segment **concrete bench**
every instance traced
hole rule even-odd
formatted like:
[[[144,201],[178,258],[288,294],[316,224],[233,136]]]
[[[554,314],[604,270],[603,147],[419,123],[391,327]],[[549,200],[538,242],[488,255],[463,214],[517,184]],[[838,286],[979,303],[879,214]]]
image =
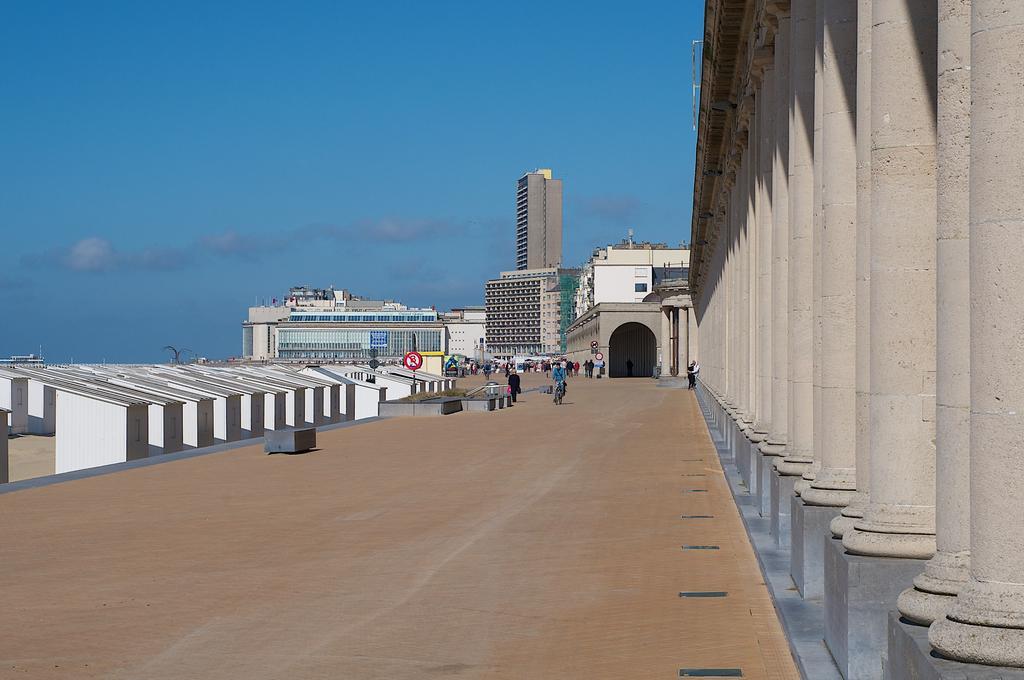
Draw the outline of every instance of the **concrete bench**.
[[[266,431],[264,436],[265,442],[265,450],[266,454],[277,453],[296,453],[308,451],[316,447],[316,428],[303,428],[301,429],[289,429]]]
[[[494,411],[497,407],[497,398],[493,397],[487,397],[485,398],[470,398],[462,399],[462,409],[465,411]]]
[[[462,399],[455,397],[443,397],[414,401],[391,401],[380,403],[379,416],[390,417],[415,416],[440,416],[459,412],[463,410]]]

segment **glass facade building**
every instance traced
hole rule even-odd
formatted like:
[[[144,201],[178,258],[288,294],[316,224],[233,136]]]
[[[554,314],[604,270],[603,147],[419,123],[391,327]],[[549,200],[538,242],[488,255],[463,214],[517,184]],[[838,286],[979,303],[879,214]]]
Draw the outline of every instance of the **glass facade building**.
[[[431,328],[397,328],[375,327],[352,328],[316,327],[295,327],[282,323],[277,329],[277,357],[284,359],[308,359],[347,360],[370,359],[374,350],[380,358],[400,358],[413,349],[431,352],[443,351],[443,327]]]

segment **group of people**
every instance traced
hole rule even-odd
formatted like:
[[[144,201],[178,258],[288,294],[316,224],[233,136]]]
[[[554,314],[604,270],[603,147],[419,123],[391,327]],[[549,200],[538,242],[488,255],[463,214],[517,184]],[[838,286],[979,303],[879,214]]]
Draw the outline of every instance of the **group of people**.
[[[588,359],[582,364],[565,359],[553,362],[547,361],[542,362],[541,368],[547,377],[550,372],[554,385],[555,390],[561,389],[564,394],[567,379],[572,376],[579,376],[580,367],[584,368],[585,376],[589,378],[593,378],[595,367],[595,361]],[[517,396],[522,392],[520,376],[514,367],[506,365],[505,371],[510,394],[513,402],[517,402]],[[694,390],[701,365],[694,359],[687,367],[688,390]],[[485,376],[489,377],[491,366],[487,363],[484,367]]]

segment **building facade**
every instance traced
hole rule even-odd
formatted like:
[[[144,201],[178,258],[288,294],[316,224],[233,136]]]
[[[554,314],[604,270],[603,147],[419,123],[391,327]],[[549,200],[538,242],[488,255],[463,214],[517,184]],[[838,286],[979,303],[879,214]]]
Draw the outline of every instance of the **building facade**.
[[[500,278],[487,281],[485,287],[486,329],[486,340],[488,351],[499,359],[508,359],[518,355],[539,355],[558,351],[558,330],[559,320],[547,315],[558,310],[553,300],[557,295],[557,282],[558,270],[554,268],[502,272]]]
[[[249,318],[243,323],[242,358],[252,360],[285,360],[319,362],[368,360],[373,355],[384,361],[400,360],[408,351],[445,352],[445,326],[434,309],[411,309],[397,302],[364,299],[331,289],[311,291],[305,288],[293,289],[281,304],[249,308]]]
[[[789,553],[792,580],[805,599],[822,601],[826,625],[820,632],[844,678],[1017,677],[1023,673],[991,667],[1024,667],[1024,521],[1019,500],[1024,489],[1024,347],[1019,339],[1024,316],[1024,170],[1024,3],[1001,0],[860,0],[856,2],[708,0],[706,8],[692,231],[694,256],[689,275],[703,352],[701,378],[705,412],[770,519],[779,549]]]
[[[541,169],[525,174],[517,180],[516,204],[516,270],[529,270],[560,267],[562,255],[562,180],[553,178],[551,169]]]
[[[619,243],[596,249],[591,258],[582,268],[574,298],[574,316],[579,317],[597,304],[612,303],[641,302],[653,291],[658,280],[666,278],[682,278],[688,275],[690,250],[682,248],[671,248],[661,243],[635,242],[630,238]]]
[[[440,316],[445,328],[446,346],[446,353],[452,355],[460,355],[473,359],[482,360],[486,352],[486,308],[482,306],[456,308]]]

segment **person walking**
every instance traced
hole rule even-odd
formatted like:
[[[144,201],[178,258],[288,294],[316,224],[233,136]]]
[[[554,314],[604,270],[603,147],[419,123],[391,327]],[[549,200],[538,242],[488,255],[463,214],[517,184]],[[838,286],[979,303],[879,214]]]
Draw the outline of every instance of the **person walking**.
[[[580,368],[580,364],[577,360],[573,364],[573,368],[574,373],[578,378]]]
[[[695,387],[695,383],[696,375],[694,369],[696,363],[695,361],[691,361],[687,368],[688,389],[692,391]]]
[[[510,373],[507,380],[513,404],[517,402],[517,395],[522,392],[521,387],[521,379],[514,368]]]
[[[627,377],[633,377],[634,364],[631,358],[627,358],[625,365],[627,370]]]
[[[485,375],[485,380],[489,381],[492,371],[493,366],[489,363],[485,363],[483,367],[484,377]]]

